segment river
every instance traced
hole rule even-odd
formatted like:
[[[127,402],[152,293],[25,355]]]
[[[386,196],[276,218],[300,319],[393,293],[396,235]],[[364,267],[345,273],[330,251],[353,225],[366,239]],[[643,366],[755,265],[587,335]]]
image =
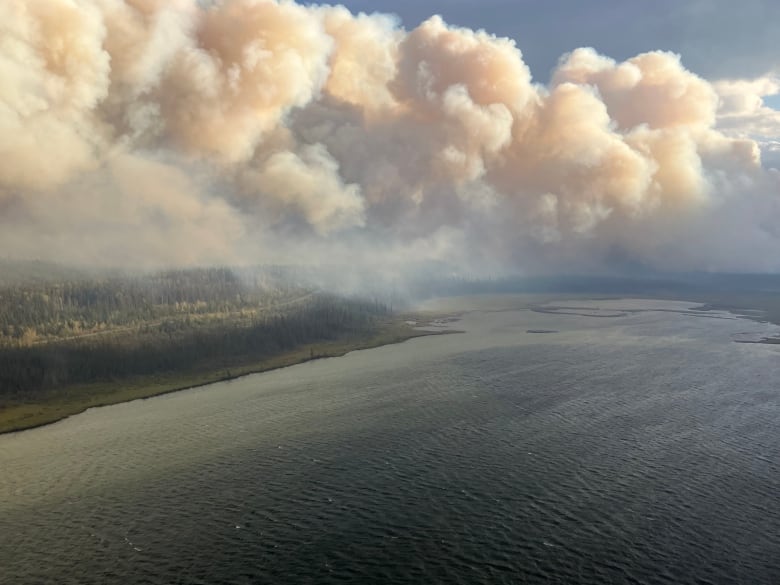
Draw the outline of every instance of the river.
[[[691,303],[638,300],[582,300],[553,303],[542,312],[520,309],[510,296],[439,301],[429,307],[467,310],[460,320],[446,325],[464,333],[423,338],[149,399],[95,409],[43,428],[0,436],[0,582],[4,585],[76,584],[499,583],[780,583],[780,346],[734,342],[749,336],[776,335],[779,328],[720,313],[690,311]]]

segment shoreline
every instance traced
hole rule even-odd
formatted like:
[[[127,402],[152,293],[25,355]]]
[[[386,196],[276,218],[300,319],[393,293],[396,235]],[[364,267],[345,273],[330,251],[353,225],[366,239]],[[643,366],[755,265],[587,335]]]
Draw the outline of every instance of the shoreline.
[[[320,359],[341,357],[351,352],[401,343],[415,338],[463,332],[442,327],[458,320],[465,311],[447,309],[443,312],[424,310],[420,312],[399,314],[381,323],[375,333],[368,337],[348,338],[304,345],[261,361],[244,360],[230,365],[206,365],[200,370],[153,375],[113,382],[98,382],[56,390],[36,402],[12,404],[0,409],[0,435],[20,432],[50,425],[93,408],[130,402],[234,380],[242,377],[280,369]],[[759,303],[750,308],[731,304],[688,299],[682,302],[692,303],[691,314],[703,316],[712,311],[724,311],[744,320],[780,325],[780,318]],[[766,337],[759,340],[742,341],[734,339],[734,343],[780,345],[780,337]],[[568,299],[600,299],[589,295],[562,295]],[[643,298],[680,301],[663,295],[649,295]],[[605,297],[611,300],[630,298],[624,295]],[[539,310],[530,303],[525,309]],[[528,333],[548,333],[548,331],[534,330]]]
[[[117,382],[98,382],[54,391],[39,401],[12,405],[0,410],[0,435],[16,433],[47,426],[84,412],[89,409],[131,402],[238,379],[247,376],[285,368],[321,359],[341,357],[351,352],[402,343],[415,338],[460,333],[455,330],[440,330],[420,329],[433,323],[436,317],[419,315],[394,317],[391,321],[381,324],[375,334],[369,337],[336,340],[305,345],[259,362],[248,362],[198,371],[171,373],[143,377]],[[405,322],[413,317],[418,325],[412,326]]]

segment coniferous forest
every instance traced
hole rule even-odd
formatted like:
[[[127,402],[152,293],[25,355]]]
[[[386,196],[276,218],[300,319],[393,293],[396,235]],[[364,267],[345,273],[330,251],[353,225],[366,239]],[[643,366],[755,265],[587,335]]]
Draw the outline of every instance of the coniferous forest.
[[[0,409],[44,400],[62,390],[98,384],[117,388],[125,381],[152,376],[199,372],[219,372],[231,378],[231,368],[263,362],[296,349],[306,348],[304,359],[319,357],[318,345],[370,338],[391,320],[389,307],[378,301],[336,296],[319,291],[316,286],[282,268],[238,271],[223,268],[166,271],[134,276],[82,277],[75,279],[21,279],[11,283],[0,283]]]

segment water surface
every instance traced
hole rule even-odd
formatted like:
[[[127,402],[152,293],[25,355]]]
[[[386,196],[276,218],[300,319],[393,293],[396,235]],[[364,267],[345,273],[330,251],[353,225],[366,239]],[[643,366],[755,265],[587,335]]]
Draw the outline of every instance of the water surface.
[[[514,310],[511,298],[449,300],[446,308],[475,309],[450,326],[467,332],[412,341],[146,400],[91,410],[51,426],[0,437],[0,584],[341,583],[780,583],[780,346],[734,343],[735,335],[776,335],[778,328],[719,313],[692,313],[690,304],[635,300],[554,302],[542,312]]]

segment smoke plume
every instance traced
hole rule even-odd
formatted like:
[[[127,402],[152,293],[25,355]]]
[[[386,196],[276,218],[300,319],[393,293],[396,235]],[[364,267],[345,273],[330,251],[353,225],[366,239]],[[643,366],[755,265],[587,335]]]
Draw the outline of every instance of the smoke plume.
[[[473,271],[549,271],[634,266],[662,269],[780,270],[780,173],[761,160],[761,147],[778,143],[765,137],[772,114],[759,101],[770,89],[755,83],[709,82],[686,70],[677,54],[648,52],[619,63],[584,47],[563,56],[548,85],[536,84],[514,41],[449,25],[436,16],[406,31],[390,15],[353,15],[343,7],[299,5],[285,0],[227,0],[206,4],[192,0],[5,0],[0,11],[0,255],[103,264],[146,265],[340,261],[394,266],[420,259],[447,261]],[[744,119],[765,132],[763,141],[741,130]]]

